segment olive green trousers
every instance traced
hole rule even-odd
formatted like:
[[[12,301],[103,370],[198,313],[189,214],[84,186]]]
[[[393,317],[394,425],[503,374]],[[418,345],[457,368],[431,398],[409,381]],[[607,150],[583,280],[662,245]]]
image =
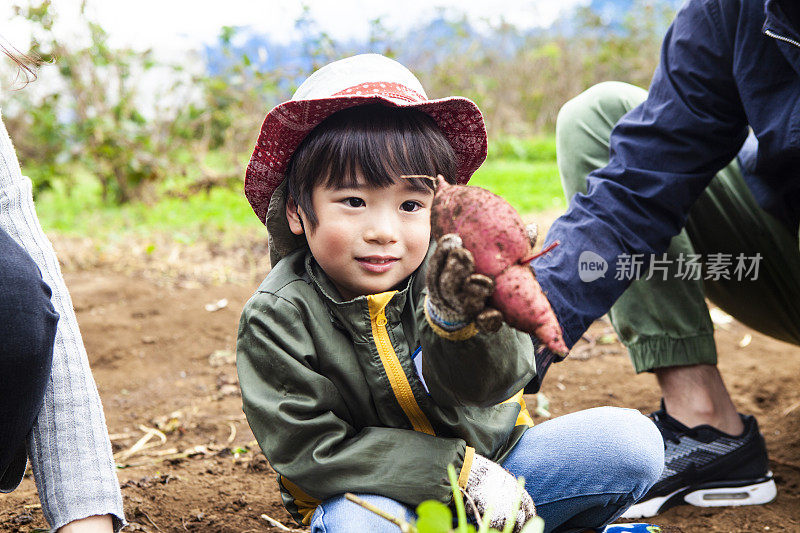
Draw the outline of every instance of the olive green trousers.
[[[786,342],[800,344],[800,252],[797,232],[791,232],[758,205],[744,181],[738,163],[734,161],[718,173],[692,208],[685,228],[673,238],[665,256],[656,254],[652,269],[632,283],[610,310],[609,316],[618,336],[628,349],[636,372],[678,365],[717,364],[717,355],[706,297],[723,310],[751,328]],[[556,129],[558,166],[567,199],[586,190],[586,177],[592,170],[605,166],[609,158],[609,140],[612,128],[625,113],[645,100],[647,93],[643,89],[621,82],[606,82],[593,87],[566,103],[559,113]],[[699,275],[689,267],[692,262],[702,265]]]

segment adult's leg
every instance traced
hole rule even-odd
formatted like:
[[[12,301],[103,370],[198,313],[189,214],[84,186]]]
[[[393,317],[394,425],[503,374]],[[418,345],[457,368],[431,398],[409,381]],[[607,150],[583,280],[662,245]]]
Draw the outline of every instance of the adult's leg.
[[[689,426],[707,423],[736,435],[743,428],[716,367],[717,357],[712,325],[706,304],[702,279],[683,279],[677,270],[680,257],[687,257],[696,252],[685,229],[671,240],[667,253],[668,275],[634,281],[612,307],[608,315],[620,339],[627,348],[636,372],[656,369],[667,409],[675,417]],[[567,198],[587,191],[586,177],[590,172],[607,164],[609,159],[609,140],[613,127],[623,115],[646,99],[647,91],[621,82],[606,82],[594,86],[565,104],[558,116],[556,134],[559,172]],[[702,406],[701,416],[686,408],[692,405]],[[702,400],[695,399],[702,394]]]
[[[706,259],[716,257],[731,262],[729,278],[707,279],[704,284],[707,297],[721,308],[751,328],[789,343],[800,344],[800,254],[797,241],[797,228],[791,231],[770,215],[762,210],[747,187],[738,166],[734,163],[719,173],[693,207],[687,220],[686,231],[697,253]],[[706,422],[731,434],[741,433],[741,427],[726,425],[735,410],[716,367],[703,365],[696,367],[669,367],[655,370],[663,392],[667,411],[690,427]]]
[[[730,434],[739,434],[743,427],[716,366],[717,359],[712,325],[704,299],[707,294],[716,304],[753,328],[786,341],[800,343],[800,257],[796,237],[758,206],[744,182],[737,164],[733,162],[716,176],[691,211],[686,228],[672,240],[666,256],[669,268],[667,275],[634,282],[608,313],[622,342],[627,346],[636,371],[655,371],[662,388],[666,409],[672,416],[689,426],[708,424]],[[586,191],[586,174],[608,162],[609,137],[614,124],[627,112],[646,98],[645,90],[626,84],[611,82],[597,85],[566,104],[559,115],[557,126],[558,164],[567,197]],[[729,259],[731,279],[703,280],[680,275],[681,259],[699,253],[706,260],[718,253],[729,255],[717,257]],[[739,253],[747,259],[761,253],[760,273],[756,280],[738,280],[735,270]]]
[[[662,388],[665,410],[653,414],[665,436],[667,462],[663,477],[636,507],[647,517],[676,502],[686,501],[698,505],[734,505],[768,502],[774,495],[774,484],[767,471],[765,446],[754,419],[738,415],[716,366],[713,331],[704,300],[704,290],[716,304],[749,326],[789,342],[800,343],[800,259],[795,232],[783,227],[757,205],[743,179],[737,163],[733,162],[714,178],[692,209],[685,230],[672,240],[666,259],[670,268],[664,281],[660,276],[634,282],[609,313],[620,338],[628,346],[636,371],[654,370]],[[608,139],[614,123],[646,96],[645,92],[622,83],[598,85],[567,104],[560,115],[557,130],[560,169],[566,192],[585,190],[585,176],[592,170],[608,162]],[[680,275],[677,267],[691,254],[699,254],[704,262],[702,280]],[[728,277],[714,278],[712,267],[726,264]],[[756,258],[760,258],[758,275],[749,269]]]
[[[732,262],[730,278],[704,279],[706,295],[718,306],[748,326],[765,334],[789,343],[800,345],[800,250],[798,246],[798,228],[787,228],[759,206],[745,182],[737,163],[733,163],[720,172],[692,208],[686,226],[686,231],[697,253],[708,259],[714,254],[722,254]],[[752,270],[736,272],[737,257],[742,257],[741,266]]]
[[[685,230],[678,235],[673,238],[666,253],[671,270],[663,281],[663,276],[655,276],[651,279],[634,281],[611,309],[609,315],[620,339],[628,347],[636,372],[660,367],[703,363],[716,364],[716,351],[713,335],[713,326],[706,306],[702,280],[681,280],[677,274],[677,258],[695,252]],[[621,82],[606,82],[592,87],[564,105],[557,119],[556,134],[558,165],[563,187],[568,199],[577,193],[586,193],[586,177],[590,172],[607,164],[609,157],[609,138],[614,125],[628,111],[646,99],[647,93],[643,89]]]
[[[25,467],[25,439],[31,428],[40,409],[50,372],[55,334],[58,317],[50,301],[51,291],[42,279],[39,269],[27,253],[4,231],[0,230],[0,340],[0,437],[0,491],[5,492],[15,489],[21,477],[20,469]]]
[[[545,531],[581,531],[591,528],[599,528],[613,521],[642,496],[657,481],[664,465],[664,450],[661,435],[652,421],[635,410],[609,407],[599,407],[558,417],[528,429],[520,441],[501,465],[517,477],[524,476],[527,489],[536,505],[537,514],[545,520]]]
[[[310,523],[311,533],[319,533],[332,532],[336,533],[357,532],[394,533],[398,532],[398,527],[386,520],[341,496],[337,496],[326,500],[318,506],[313,515]],[[412,522],[416,519],[415,513],[407,506],[389,498],[372,494],[358,494],[359,497],[393,516]]]

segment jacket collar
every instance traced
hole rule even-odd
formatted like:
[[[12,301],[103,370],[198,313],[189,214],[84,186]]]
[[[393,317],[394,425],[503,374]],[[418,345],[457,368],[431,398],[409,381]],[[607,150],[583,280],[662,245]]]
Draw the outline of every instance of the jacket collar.
[[[363,295],[350,300],[343,300],[328,276],[314,259],[312,253],[307,249],[305,257],[305,270],[313,285],[328,309],[333,323],[342,329],[352,329],[348,326],[356,322],[363,322],[368,327],[369,323],[368,298]],[[401,311],[406,303],[416,272],[405,280],[395,292],[385,310],[387,319],[391,321],[399,320]]]

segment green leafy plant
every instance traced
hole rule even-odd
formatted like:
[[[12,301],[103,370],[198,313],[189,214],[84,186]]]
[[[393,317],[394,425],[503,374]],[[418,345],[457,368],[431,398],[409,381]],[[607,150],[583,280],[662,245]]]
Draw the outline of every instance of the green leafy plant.
[[[90,18],[86,0],[80,1],[78,22],[73,29],[75,35],[67,37],[52,30],[63,13],[49,0],[29,0],[13,6],[15,17],[28,25],[32,38],[24,53],[43,59],[42,76],[35,86],[6,96],[10,104],[3,109],[4,121],[15,142],[22,165],[32,180],[37,193],[64,182],[67,195],[73,191],[76,171],[85,171],[99,184],[103,205],[121,205],[137,200],[152,202],[161,195],[177,194],[186,197],[218,186],[239,187],[247,154],[269,101],[278,93],[277,82],[285,72],[261,72],[251,64],[250,58],[234,56],[230,44],[238,29],[223,26],[220,37],[224,53],[232,58],[226,70],[215,75],[202,70],[191,74],[184,65],[161,62],[152,51],[113,46],[104,27]],[[165,88],[151,82],[156,79],[169,81]]]
[[[85,40],[79,45],[52,32],[57,16],[50,0],[43,0],[14,8],[15,15],[27,21],[34,37],[27,53],[55,67],[48,75],[56,75],[47,88],[39,85],[37,89],[47,91],[35,97],[33,91],[16,96],[22,114],[30,115],[29,119],[8,123],[15,138],[24,139],[31,146],[21,146],[20,155],[23,162],[34,161],[32,177],[38,190],[51,186],[50,178],[69,172],[69,163],[79,164],[90,171],[100,183],[104,201],[120,204],[138,197],[155,182],[163,178],[167,166],[167,156],[173,144],[159,134],[165,124],[158,120],[148,119],[139,111],[138,102],[142,92],[140,77],[157,65],[151,51],[139,52],[129,48],[114,48],[109,43],[109,36],[100,24],[86,18],[86,2],[80,4],[80,27],[75,28]]]
[[[478,527],[468,522],[466,510],[461,490],[458,484],[455,469],[452,464],[448,466],[448,474],[453,493],[453,499],[456,512],[457,526],[453,527],[453,515],[451,509],[446,505],[436,500],[428,500],[421,503],[416,510],[417,518],[415,522],[411,523],[403,519],[393,516],[350,493],[345,494],[347,499],[397,525],[402,533],[510,533],[514,529],[515,523],[513,518],[506,523],[502,532],[489,527],[492,511],[490,507],[482,518],[476,511],[476,520]],[[527,522],[522,529],[520,533],[541,533],[544,529],[544,522],[541,517],[536,516]],[[513,506],[512,517],[516,516],[522,498],[518,497]],[[520,489],[524,491],[524,479],[518,478]]]

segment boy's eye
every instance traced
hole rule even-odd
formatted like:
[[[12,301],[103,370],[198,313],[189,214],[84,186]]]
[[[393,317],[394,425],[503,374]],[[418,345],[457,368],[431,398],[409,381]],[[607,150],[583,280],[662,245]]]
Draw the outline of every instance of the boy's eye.
[[[415,201],[407,201],[402,203],[401,206],[401,210],[405,211],[410,212],[416,211],[422,207],[422,203]]]
[[[363,200],[363,199],[356,197],[349,197],[343,200],[343,201],[347,206],[355,208],[364,206],[365,204]]]

